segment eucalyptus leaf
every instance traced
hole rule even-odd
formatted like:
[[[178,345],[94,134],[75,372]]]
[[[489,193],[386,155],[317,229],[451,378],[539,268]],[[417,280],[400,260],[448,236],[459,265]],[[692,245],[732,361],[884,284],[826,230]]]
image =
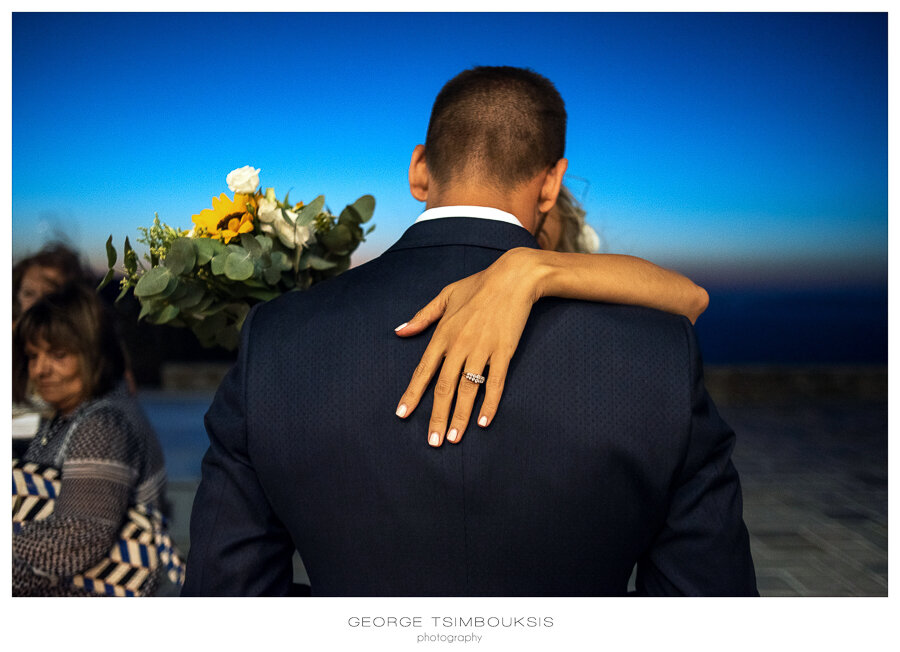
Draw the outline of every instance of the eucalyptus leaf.
[[[179,289],[180,283],[179,277],[172,275],[169,280],[166,287],[159,295],[162,298],[169,298]]]
[[[112,243],[113,237],[114,236],[110,235],[106,243],[106,249],[108,264],[108,268],[113,268],[117,260],[117,253]]]
[[[125,285],[121,290],[116,299],[115,300],[116,303],[120,301],[125,297],[128,292],[130,288],[129,286]]]
[[[227,249],[223,249],[223,251],[211,259],[210,264],[210,268],[213,274],[217,275],[221,275],[225,274],[225,265],[228,258],[231,254]]]
[[[273,247],[273,243],[272,239],[264,235],[259,234],[255,236],[256,241],[258,242],[264,254],[270,253]]]
[[[309,261],[309,265],[314,269],[319,270],[323,270],[332,268],[336,266],[338,262],[328,261],[317,256],[310,256]]]
[[[375,230],[376,225],[372,224],[365,232],[365,235],[369,235],[371,233]]]
[[[149,314],[153,312],[152,304],[148,303],[142,303],[141,311],[138,316],[139,321]]]
[[[356,209],[351,205],[347,205],[342,211],[338,219],[338,224],[343,225],[355,225],[361,223],[361,217]]]
[[[365,223],[371,218],[374,213],[375,205],[375,198],[371,195],[367,194],[362,196],[354,202],[352,206],[360,217],[360,222]]]
[[[190,309],[190,314],[197,319],[207,319],[211,316],[221,312],[224,307],[222,304],[216,305],[211,305],[213,297],[207,297],[196,306]]]
[[[204,265],[209,262],[218,254],[226,250],[225,245],[219,240],[211,238],[197,238],[193,240],[197,254],[197,265]]]
[[[225,276],[231,280],[238,281],[249,279],[253,275],[254,269],[254,264],[248,251],[241,254],[230,252],[225,261],[224,270]]]
[[[173,274],[178,275],[184,274],[189,272],[193,269],[196,262],[196,253],[192,242],[189,238],[180,237],[173,240],[165,259],[164,264]]]
[[[198,303],[197,305],[193,306],[191,312],[196,314],[201,312],[206,313],[208,308],[210,308],[211,304],[214,302],[215,298],[212,294],[206,294]],[[207,314],[212,314],[216,310],[212,310]]]
[[[248,288],[266,288],[267,284],[263,281],[254,277],[243,282],[243,287]]]
[[[352,240],[351,232],[346,224],[339,224],[332,229],[318,236],[320,242],[325,246],[333,253],[341,255],[345,253]]]
[[[97,288],[98,291],[105,287],[113,278],[115,274],[114,269],[110,268],[107,272]]]
[[[309,204],[304,206],[299,213],[297,220],[298,225],[305,226],[313,222],[316,216],[320,213],[325,201],[324,195],[319,195]]]
[[[151,321],[156,324],[164,324],[169,322],[176,317],[177,317],[180,311],[175,305],[171,304],[167,305],[152,318]]]
[[[273,288],[255,288],[247,292],[247,296],[264,301],[268,301],[281,295],[281,291]],[[280,272],[275,271],[278,276],[275,282],[280,278]]]
[[[263,276],[267,283],[272,286],[277,285],[281,278],[282,270],[275,266],[270,265],[263,270]]]
[[[263,252],[262,247],[253,235],[245,233],[240,235],[242,247],[254,258],[259,258]]]
[[[205,290],[201,285],[194,283],[185,283],[183,286],[183,291],[177,299],[173,296],[170,300],[182,310],[195,307],[204,297]]]
[[[284,253],[280,251],[276,251],[271,254],[270,258],[271,262],[271,266],[283,271],[291,268],[291,263],[289,257]]]
[[[140,297],[148,297],[165,291],[170,281],[173,277],[169,269],[163,266],[156,266],[151,269],[141,277],[134,289],[135,296]]]
[[[374,199],[371,195],[364,195],[358,199],[351,205],[346,206],[339,218],[339,223],[358,225],[367,221],[371,218],[374,211],[375,204]]]
[[[139,320],[160,310],[162,307],[161,301],[153,299],[140,299],[141,306],[141,310],[138,317]]]

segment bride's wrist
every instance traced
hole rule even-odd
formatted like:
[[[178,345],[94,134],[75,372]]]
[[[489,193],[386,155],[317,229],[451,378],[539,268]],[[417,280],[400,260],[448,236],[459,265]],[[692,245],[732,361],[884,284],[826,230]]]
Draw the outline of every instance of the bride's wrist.
[[[514,275],[516,280],[516,286],[526,291],[528,296],[533,303],[542,297],[546,295],[553,268],[546,259],[546,254],[543,250],[520,247],[508,251],[503,255],[510,268],[510,273]]]

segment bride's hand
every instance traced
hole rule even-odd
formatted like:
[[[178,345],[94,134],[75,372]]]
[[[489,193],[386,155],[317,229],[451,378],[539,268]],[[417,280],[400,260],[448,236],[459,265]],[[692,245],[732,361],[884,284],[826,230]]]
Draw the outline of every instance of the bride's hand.
[[[454,444],[461,440],[473,409],[478,385],[462,376],[467,372],[486,376],[485,391],[477,422],[482,428],[490,424],[498,408],[509,363],[515,351],[534,302],[539,298],[536,294],[538,269],[534,274],[522,274],[529,267],[521,259],[528,255],[528,250],[513,250],[506,253],[487,269],[447,286],[409,321],[396,329],[397,334],[404,337],[418,334],[435,321],[440,320],[404,394],[397,409],[397,415],[404,419],[414,411],[438,367],[440,371],[436,384],[428,437],[430,446],[441,446],[445,437]],[[456,402],[450,419],[454,395]],[[483,372],[489,364],[489,373]]]
[[[429,444],[440,447],[445,435],[453,444],[460,441],[472,412],[478,386],[461,375],[465,372],[481,374],[488,364],[485,396],[477,421],[482,428],[490,424],[496,414],[510,361],[515,351],[533,305],[542,295],[643,306],[685,316],[693,323],[708,306],[708,293],[685,276],[636,257],[610,254],[565,253],[518,247],[505,253],[485,270],[447,286],[408,322],[395,330],[403,337],[420,333],[430,324],[441,319],[397,409],[398,416],[404,418],[413,412],[435,372],[440,365],[429,429]],[[456,403],[447,429],[454,394]]]

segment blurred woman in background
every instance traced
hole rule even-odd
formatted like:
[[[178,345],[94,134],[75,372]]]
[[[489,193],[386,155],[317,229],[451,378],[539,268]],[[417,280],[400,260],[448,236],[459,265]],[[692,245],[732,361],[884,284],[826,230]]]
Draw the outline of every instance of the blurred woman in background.
[[[88,278],[77,254],[64,244],[53,244],[45,247],[39,252],[20,261],[13,267],[12,280],[13,315],[13,326],[21,314],[47,293],[54,291],[69,283],[88,283]]]
[[[46,596],[83,595],[90,593],[72,582],[72,577],[90,570],[107,556],[120,533],[130,507],[141,506],[150,512],[162,508],[166,480],[161,446],[138,404],[123,386],[124,358],[109,315],[96,293],[82,286],[72,285],[43,297],[21,315],[14,331],[13,355],[14,393],[20,400],[32,390],[46,402],[50,409],[20,462],[58,470],[60,483],[52,513],[46,519],[21,522],[13,536],[13,594]],[[139,594],[153,594],[159,582],[157,569],[141,581]]]

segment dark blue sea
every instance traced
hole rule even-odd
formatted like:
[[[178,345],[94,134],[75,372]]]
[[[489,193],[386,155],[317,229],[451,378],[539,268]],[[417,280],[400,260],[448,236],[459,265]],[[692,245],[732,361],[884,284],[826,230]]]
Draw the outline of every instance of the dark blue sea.
[[[752,289],[735,289],[709,290],[710,306],[697,322],[696,329],[706,364],[774,364],[778,365],[887,364],[888,322],[888,291],[885,287],[774,290]]]

